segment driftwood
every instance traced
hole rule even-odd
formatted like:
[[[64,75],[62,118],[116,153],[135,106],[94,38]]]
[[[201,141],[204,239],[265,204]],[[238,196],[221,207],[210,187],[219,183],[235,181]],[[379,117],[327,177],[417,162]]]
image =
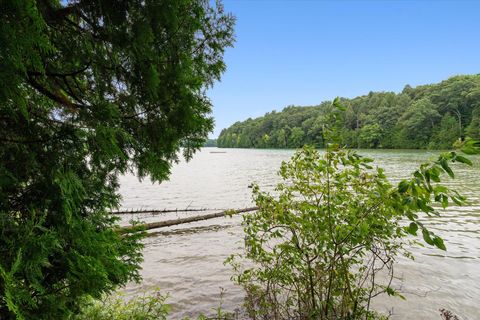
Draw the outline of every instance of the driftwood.
[[[189,217],[176,219],[142,224],[140,224],[133,226],[128,226],[119,228],[119,231],[126,231],[138,229],[145,230],[167,227],[172,226],[194,222],[226,216],[232,214],[236,214],[254,211],[259,209],[257,207],[252,207],[248,208],[233,210],[227,210],[215,213],[205,215]]]
[[[171,213],[192,212],[208,211],[215,210],[226,210],[224,209],[216,209],[200,208],[196,209],[192,208],[188,208],[184,209],[164,209],[160,210],[148,209],[143,210],[141,209],[136,209],[121,211],[113,211],[109,213],[115,215],[137,214],[152,214]]]

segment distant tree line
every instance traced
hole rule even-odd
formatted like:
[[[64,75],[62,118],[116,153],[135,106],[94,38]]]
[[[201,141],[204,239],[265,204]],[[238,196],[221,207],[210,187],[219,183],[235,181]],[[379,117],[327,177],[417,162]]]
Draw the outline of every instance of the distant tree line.
[[[350,148],[386,148],[445,149],[450,148],[455,141],[469,137],[480,140],[480,75],[463,75],[450,78],[437,84],[423,85],[413,88],[407,84],[401,93],[387,92],[374,92],[351,99],[341,98],[341,103],[346,109],[339,134],[343,143]],[[332,107],[331,101],[326,101],[317,106],[288,106],[280,112],[273,111],[261,117],[238,122],[222,131],[217,141],[218,147],[243,148],[297,148],[307,144],[322,148],[324,144],[323,130]]]
[[[204,144],[203,146],[206,147],[216,147],[217,145],[217,140],[215,139],[207,139]]]

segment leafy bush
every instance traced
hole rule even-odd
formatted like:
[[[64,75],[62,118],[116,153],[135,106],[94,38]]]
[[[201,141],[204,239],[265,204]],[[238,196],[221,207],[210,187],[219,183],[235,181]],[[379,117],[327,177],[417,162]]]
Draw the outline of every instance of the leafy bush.
[[[120,294],[112,296],[99,300],[90,299],[84,302],[84,306],[80,314],[74,316],[72,320],[158,320],[166,319],[170,308],[164,301],[169,297],[166,295],[162,295],[159,291],[152,293],[144,293],[143,295],[127,300]]]
[[[70,320],[163,320],[167,319],[171,308],[166,302],[168,295],[162,295],[157,289],[152,292],[148,291],[139,296],[128,299],[121,293],[115,295],[107,296],[101,300],[90,298],[83,300],[83,307],[78,315],[73,316]],[[220,294],[221,298],[219,306],[213,310],[214,315],[210,317],[200,313],[196,319],[201,320],[230,320],[237,319],[237,314],[225,311],[222,306],[223,296],[223,289]],[[184,320],[190,320],[187,316]]]
[[[323,156],[313,148],[305,148],[294,155],[290,162],[282,164],[279,174],[284,181],[277,185],[275,193],[262,192],[258,186],[253,187],[253,197],[259,209],[256,213],[244,216],[245,250],[243,255],[230,257],[227,261],[233,265],[235,272],[234,280],[246,289],[246,309],[252,319],[374,319],[382,317],[372,311],[370,305],[372,298],[383,293],[400,296],[391,285],[395,258],[400,255],[410,255],[404,246],[409,233],[415,235],[421,230],[424,240],[429,244],[445,250],[443,240],[431,232],[419,221],[417,213],[438,214],[432,206],[433,201],[446,207],[450,200],[460,204],[465,200],[458,193],[438,184],[442,172],[454,176],[448,162],[455,161],[469,163],[469,161],[453,152],[442,155],[437,161],[422,165],[414,174],[413,179],[401,181],[396,187],[389,183],[382,168],[373,169],[369,164],[372,160],[336,147],[330,147]],[[404,225],[405,218],[410,219],[410,224]],[[243,258],[250,262],[245,265]]]

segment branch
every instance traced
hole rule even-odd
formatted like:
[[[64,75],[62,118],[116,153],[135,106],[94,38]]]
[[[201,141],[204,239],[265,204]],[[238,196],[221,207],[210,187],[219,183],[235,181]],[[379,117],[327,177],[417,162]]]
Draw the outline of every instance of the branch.
[[[74,103],[69,100],[67,96],[54,93],[50,91],[38,83],[34,78],[28,76],[27,81],[33,88],[34,88],[42,94],[54,101],[69,108],[72,112],[76,112],[80,109],[88,108],[87,107],[86,105],[78,104]]]
[[[134,214],[153,214],[168,213],[189,212],[207,211],[216,210],[227,210],[225,209],[213,209],[203,208],[195,209],[191,208],[187,208],[185,209],[164,209],[160,210],[150,209],[141,210],[143,209],[120,211],[113,211],[109,213],[112,214],[117,215]]]
[[[81,69],[65,73],[53,72],[45,71],[44,73],[36,71],[27,71],[28,76],[40,76],[47,75],[45,76],[63,77],[74,76],[84,72],[90,67],[92,61],[88,61],[85,67],[81,68]]]
[[[52,140],[56,138],[55,137],[51,137],[49,138],[42,139],[26,140],[16,139],[4,138],[0,138],[0,141],[11,143],[26,144],[27,144],[45,143]]]
[[[53,7],[50,2],[46,0],[42,0],[41,2],[45,7],[47,11],[46,14],[46,21],[50,24],[54,23],[58,23],[65,19],[65,18],[73,13],[78,12],[80,3],[75,3],[68,6],[57,8]]]
[[[236,214],[258,210],[258,207],[253,207],[249,208],[241,209],[231,211],[229,210],[219,212],[200,216],[196,216],[171,220],[162,221],[142,224],[139,225],[120,227],[116,230],[122,233],[138,230],[136,229],[144,230],[148,230],[152,229],[172,226],[182,224],[211,219],[220,217],[224,217],[230,214]]]

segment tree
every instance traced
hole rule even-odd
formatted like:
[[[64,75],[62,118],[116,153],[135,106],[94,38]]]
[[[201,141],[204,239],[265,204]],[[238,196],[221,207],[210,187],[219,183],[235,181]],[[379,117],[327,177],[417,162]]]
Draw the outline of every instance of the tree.
[[[277,145],[281,147],[286,147],[287,145],[287,134],[285,130],[285,129],[281,128],[277,133]]]
[[[453,143],[460,138],[460,134],[458,128],[458,123],[455,118],[451,115],[447,113],[443,116],[441,121],[439,125],[436,129],[432,137],[430,142],[429,147],[435,149],[447,149],[452,148]]]
[[[269,145],[270,140],[270,136],[269,135],[265,133],[262,138],[263,145],[266,147],[270,146]]]
[[[305,135],[303,130],[299,127],[293,127],[291,131],[290,138],[292,148],[293,147],[301,147]]]
[[[360,132],[359,137],[362,142],[361,141],[361,146],[365,146],[369,148],[375,148],[379,145],[381,137],[382,137],[382,130],[379,124],[377,123],[373,123],[375,124],[368,124],[364,126],[360,129]]]
[[[400,122],[403,128],[404,134],[410,146],[419,147],[427,144],[432,131],[435,125],[435,122],[440,116],[434,104],[427,98],[423,98],[412,103],[407,109],[401,118]]]
[[[77,309],[79,298],[86,295],[98,297],[131,280],[139,279],[138,269],[141,258],[141,244],[139,235],[120,234],[114,230],[116,221],[107,212],[119,204],[117,175],[132,171],[141,178],[148,176],[155,182],[168,178],[171,163],[177,161],[180,146],[187,160],[204,142],[208,132],[212,129],[211,106],[205,90],[217,80],[225,69],[223,51],[234,42],[232,32],[234,18],[224,12],[221,5],[205,0],[107,1],[9,0],[2,2],[0,36],[0,189],[0,319],[21,318],[59,319],[66,317]]]
[[[472,114],[472,120],[466,130],[466,135],[471,138],[478,140],[480,139],[480,107],[477,106],[473,111]]]

